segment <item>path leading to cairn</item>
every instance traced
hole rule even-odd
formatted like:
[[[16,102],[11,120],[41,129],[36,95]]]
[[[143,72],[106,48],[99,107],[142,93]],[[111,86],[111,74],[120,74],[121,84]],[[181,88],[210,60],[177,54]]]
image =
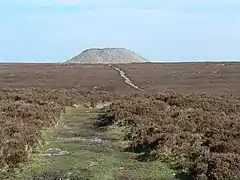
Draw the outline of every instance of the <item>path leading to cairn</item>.
[[[125,83],[129,85],[138,90],[143,91],[147,91],[143,89],[134,84],[130,78],[128,77],[127,77],[126,73],[117,67],[112,67],[119,72],[121,77],[124,79]]]
[[[99,129],[93,128],[93,124],[97,118],[102,112],[96,108],[86,108],[80,106],[76,108],[68,108],[66,112],[61,119],[61,123],[51,131],[44,133],[44,138],[47,142],[41,148],[34,153],[28,164],[19,175],[10,179],[19,180],[121,180],[125,179],[138,180],[168,180],[173,179],[174,173],[166,165],[158,161],[148,162],[140,162],[134,159],[135,155],[131,153],[123,152],[119,149],[125,144],[121,137],[121,128],[112,126],[108,127],[107,131],[100,131]]]

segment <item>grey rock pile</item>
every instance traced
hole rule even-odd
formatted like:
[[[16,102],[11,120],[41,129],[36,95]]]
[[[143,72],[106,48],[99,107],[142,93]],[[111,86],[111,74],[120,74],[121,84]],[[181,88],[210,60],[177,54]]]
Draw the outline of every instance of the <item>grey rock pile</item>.
[[[65,62],[68,63],[73,63],[92,64],[118,64],[135,63],[139,63],[148,62],[148,60],[147,60],[133,52],[127,49],[123,48],[101,48],[103,49],[95,48],[91,48],[93,49],[88,49],[83,51],[83,52],[67,61]]]

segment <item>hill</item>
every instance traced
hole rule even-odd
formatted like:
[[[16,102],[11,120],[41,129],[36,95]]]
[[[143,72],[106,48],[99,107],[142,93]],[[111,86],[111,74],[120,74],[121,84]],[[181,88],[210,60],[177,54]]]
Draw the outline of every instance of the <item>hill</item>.
[[[68,63],[74,63],[93,64],[118,64],[137,63],[148,62],[148,60],[147,60],[133,52],[127,49],[123,48],[101,48],[103,49],[97,48],[90,48],[92,49],[87,49],[83,51],[83,52],[67,61],[65,62]]]

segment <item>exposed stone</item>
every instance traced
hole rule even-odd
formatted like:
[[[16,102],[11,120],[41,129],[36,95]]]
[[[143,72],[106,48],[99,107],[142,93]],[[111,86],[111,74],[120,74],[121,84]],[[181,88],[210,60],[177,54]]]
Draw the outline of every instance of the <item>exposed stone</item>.
[[[68,63],[73,63],[92,64],[118,64],[135,63],[139,63],[148,62],[148,60],[147,60],[133,52],[127,49],[123,48],[104,48],[100,49],[96,48],[91,48],[93,49],[87,49],[83,51],[83,52],[67,61],[65,62]]]

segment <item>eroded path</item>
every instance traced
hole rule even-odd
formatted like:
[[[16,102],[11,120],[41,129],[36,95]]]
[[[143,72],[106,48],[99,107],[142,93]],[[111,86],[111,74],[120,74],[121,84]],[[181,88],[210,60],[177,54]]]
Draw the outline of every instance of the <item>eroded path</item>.
[[[124,79],[125,83],[131,86],[136,89],[141,91],[145,91],[145,90],[139,87],[133,83],[129,77],[127,77],[126,73],[117,67],[112,67],[119,72],[121,77]]]
[[[146,179],[151,180],[168,180],[173,179],[173,172],[165,165],[158,161],[148,162],[140,162],[134,159],[134,155],[133,154],[120,151],[120,147],[124,145],[124,141],[121,141],[121,129],[112,126],[105,132],[93,128],[93,123],[100,113],[100,109],[91,109],[83,107],[78,107],[76,108],[68,108],[66,113],[62,118],[62,123],[51,131],[45,133],[44,138],[46,142],[44,146],[34,153],[32,159],[20,174],[12,179],[37,180],[115,180],[131,179],[142,180]]]

